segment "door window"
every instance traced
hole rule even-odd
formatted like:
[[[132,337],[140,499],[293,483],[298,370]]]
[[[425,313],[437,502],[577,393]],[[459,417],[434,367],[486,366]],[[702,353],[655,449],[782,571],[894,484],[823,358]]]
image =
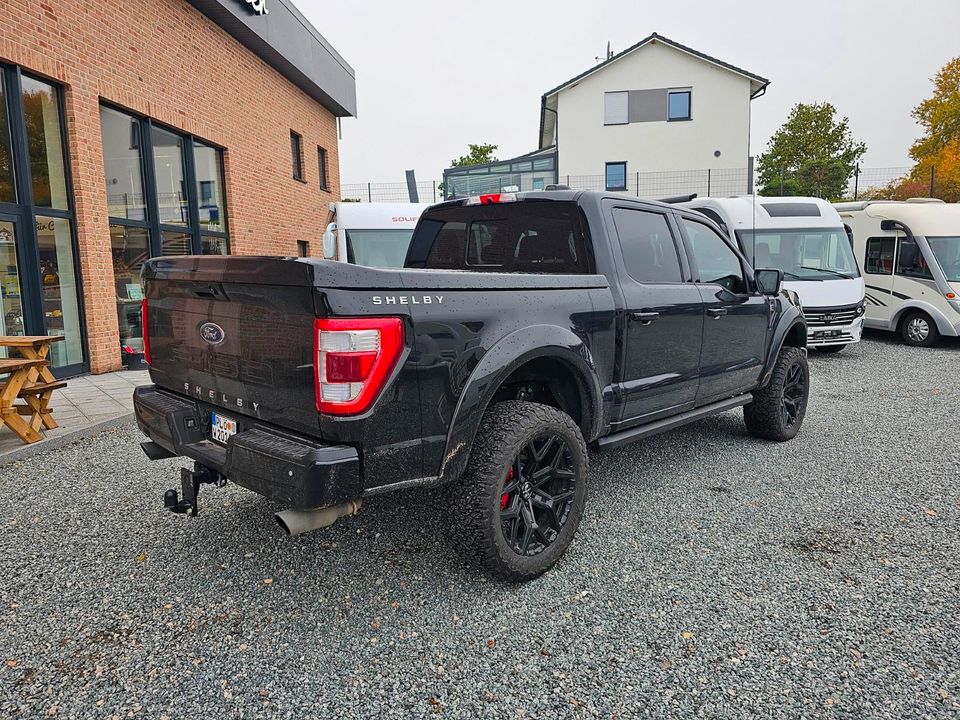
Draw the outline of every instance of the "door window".
[[[71,234],[70,221],[63,218],[41,216],[37,215],[36,224],[43,302],[43,310],[48,334],[64,336],[64,340],[53,345],[50,350],[52,365],[59,367],[83,363],[79,295]]]
[[[866,274],[891,275],[893,270],[895,243],[895,238],[891,237],[868,238],[866,249],[864,269]]]
[[[666,216],[660,213],[622,208],[614,208],[613,215],[622,251],[626,271],[634,279],[640,282],[659,283],[671,283],[682,282],[682,275],[676,247]]]
[[[933,276],[919,247],[914,238],[905,238],[900,240],[896,266],[896,274],[914,278],[933,280]]]
[[[707,225],[685,218],[681,218],[699,270],[699,279],[701,283],[712,283],[721,285],[734,293],[746,293],[746,285],[739,257],[720,235]]]

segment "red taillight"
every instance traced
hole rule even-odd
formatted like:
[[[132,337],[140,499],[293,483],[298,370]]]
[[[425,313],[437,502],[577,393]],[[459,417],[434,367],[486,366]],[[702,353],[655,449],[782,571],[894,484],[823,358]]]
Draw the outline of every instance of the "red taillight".
[[[147,299],[143,298],[141,305],[142,309],[141,317],[141,321],[143,341],[144,360],[148,365],[153,363],[152,362],[149,339],[148,322],[148,306]]]
[[[315,320],[315,334],[314,371],[317,410],[323,414],[350,415],[362,413],[370,407],[383,388],[388,377],[396,365],[404,346],[402,319],[395,317],[383,318],[325,318]]]

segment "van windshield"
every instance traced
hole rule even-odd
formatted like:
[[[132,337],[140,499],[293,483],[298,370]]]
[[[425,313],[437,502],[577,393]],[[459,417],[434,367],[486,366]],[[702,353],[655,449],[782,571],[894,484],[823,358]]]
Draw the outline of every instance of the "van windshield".
[[[402,268],[414,229],[392,229],[345,229],[345,242],[347,250],[347,261],[352,264],[383,268]]]
[[[936,257],[939,264],[949,282],[960,282],[960,237],[927,237],[927,241]]]
[[[782,270],[786,280],[833,280],[860,277],[847,234],[842,228],[743,230],[737,232],[743,250],[755,268],[773,268]]]

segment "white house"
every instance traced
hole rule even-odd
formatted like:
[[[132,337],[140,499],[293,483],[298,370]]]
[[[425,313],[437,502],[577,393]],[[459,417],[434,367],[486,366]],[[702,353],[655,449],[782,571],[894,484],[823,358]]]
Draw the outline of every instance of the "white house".
[[[751,107],[752,100],[763,94],[770,81],[654,33],[639,42],[542,95],[539,150],[524,156],[472,168],[456,168],[445,171],[446,188],[465,194],[505,186],[536,189],[552,182],[568,183],[573,187],[641,192],[650,185],[641,179],[644,173],[700,170],[736,172],[739,186],[728,191],[746,193]],[[678,193],[702,188],[685,185],[679,172],[675,186]]]

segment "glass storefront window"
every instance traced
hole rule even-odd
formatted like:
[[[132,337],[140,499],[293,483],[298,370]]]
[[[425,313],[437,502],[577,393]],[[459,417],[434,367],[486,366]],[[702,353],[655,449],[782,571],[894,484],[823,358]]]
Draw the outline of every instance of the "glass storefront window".
[[[140,128],[140,124],[137,119],[102,105],[100,111],[106,190],[109,212],[109,216],[131,220],[146,220],[146,205],[143,191]]]
[[[229,255],[229,247],[227,239],[224,237],[205,236],[201,236],[201,252],[205,255]]]
[[[22,302],[20,289],[16,248],[16,227],[14,223],[0,220],[0,335],[25,335]],[[0,356],[7,357],[6,353]]]
[[[199,208],[199,218],[201,229],[210,231],[225,232],[225,207],[222,178],[222,156],[219,150],[195,140],[194,145],[194,155],[197,199]]]
[[[163,256],[178,255],[188,255],[192,254],[192,248],[191,237],[188,233],[170,232],[165,231],[161,233],[161,253]]]
[[[12,203],[16,202],[16,196],[13,172],[9,125],[7,117],[6,100],[3,74],[0,72],[0,202]]]
[[[41,207],[68,210],[66,179],[60,122],[59,95],[54,87],[47,83],[22,75],[22,97],[26,126],[27,142],[33,190],[33,205]]]
[[[113,267],[116,292],[121,348],[124,353],[140,353],[143,349],[141,308],[142,292],[140,277],[140,271],[144,261],[150,257],[148,229],[142,228],[128,227],[111,224],[110,230]]]
[[[43,298],[43,310],[48,334],[64,336],[65,340],[54,344],[50,350],[51,364],[56,367],[81,363],[83,358],[77,275],[74,260],[70,222],[62,218],[36,216],[36,226],[40,264],[40,275]]]
[[[183,156],[183,137],[158,127],[153,127],[152,132],[154,164],[159,220],[161,224],[185,225],[189,224],[189,206],[184,177]]]

